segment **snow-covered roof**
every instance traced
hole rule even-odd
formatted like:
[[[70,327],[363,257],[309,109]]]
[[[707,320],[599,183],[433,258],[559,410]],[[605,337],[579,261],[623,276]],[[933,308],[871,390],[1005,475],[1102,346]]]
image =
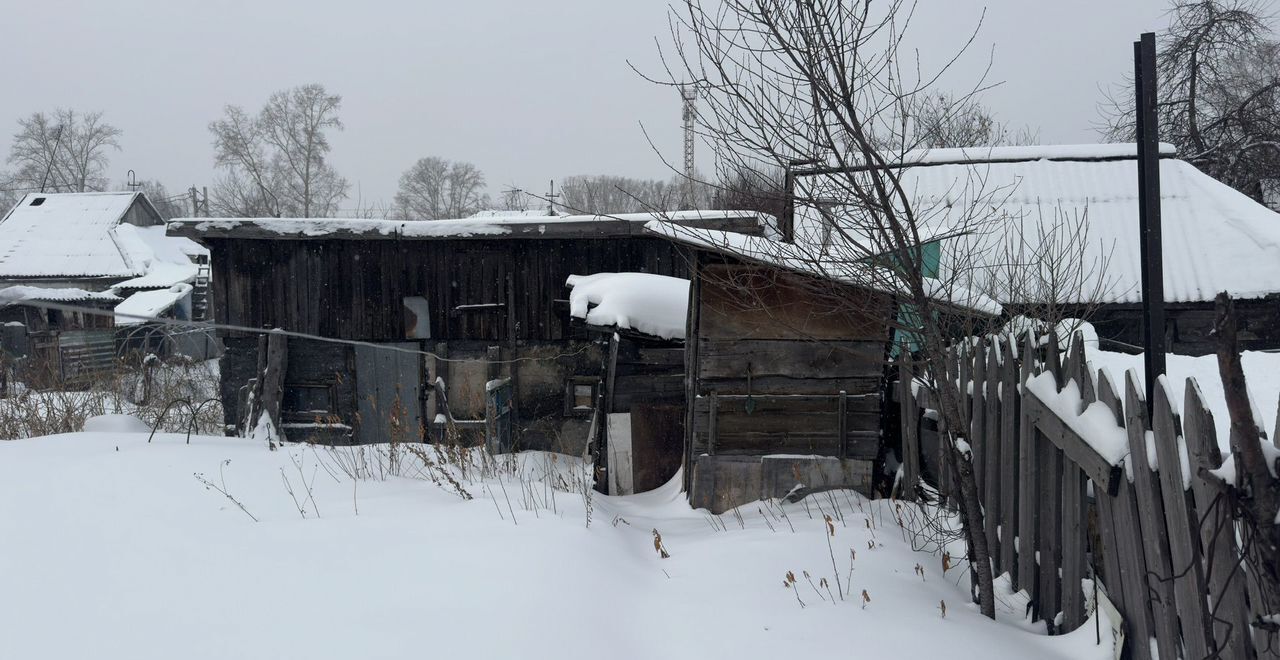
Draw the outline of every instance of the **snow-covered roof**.
[[[168,224],[168,235],[194,238],[301,239],[381,239],[562,238],[610,237],[642,234],[644,223],[654,220],[665,220],[677,223],[774,234],[776,223],[771,217],[750,211],[694,210],[610,215],[581,215],[551,216],[543,215],[491,216],[429,221],[395,221],[383,219],[317,218],[191,218],[175,219]]]
[[[121,225],[116,231],[135,234],[147,247],[151,255],[146,259],[147,271],[144,275],[117,283],[112,288],[117,290],[138,289],[165,289],[181,283],[193,283],[197,274],[197,267],[191,260],[192,256],[208,255],[208,249],[187,238],[166,236],[164,225],[137,227],[130,225]]]
[[[1108,143],[1100,144],[997,146],[913,149],[902,152],[885,152],[880,155],[888,165],[898,166],[1007,162],[1046,160],[1100,161],[1136,158],[1137,148],[1136,143]],[[801,169],[798,173],[839,167],[839,159],[828,159],[827,164],[817,164]],[[1175,145],[1160,142],[1159,151],[1161,158],[1176,155]],[[860,158],[846,157],[845,165],[859,168]]]
[[[681,339],[685,337],[690,280],[648,273],[624,272],[586,275],[570,275],[566,283],[570,288],[570,315],[591,325],[629,330],[666,339]]]
[[[1083,283],[1071,287],[1078,300],[1059,297],[1060,302],[1138,303],[1141,298],[1137,166],[1132,145],[1077,145],[1062,147],[1018,147],[987,150],[934,150],[928,165],[901,169],[903,186],[921,223],[984,229],[947,240],[942,255],[943,277],[969,269],[974,289],[998,292],[1001,278],[1008,279],[1011,261],[1026,265],[1052,241],[1078,240],[1070,259],[1083,262]],[[1210,301],[1221,290],[1240,298],[1256,298],[1280,291],[1280,215],[1210,177],[1185,161],[1163,157],[1160,162],[1165,295],[1168,302]],[[816,226],[816,214],[810,209],[797,209],[797,234]],[[821,174],[799,180],[801,190],[821,190]],[[992,157],[985,163],[975,157],[947,165],[958,155],[976,156],[980,151]],[[1073,231],[1078,226],[1086,230],[1084,236],[1063,237],[1063,230]],[[1009,259],[1008,246],[1019,256]]]
[[[546,208],[540,209],[513,210],[497,209],[491,209],[479,211],[469,216],[472,218],[497,218],[520,217],[562,217],[570,214],[558,211],[553,214],[548,214]]]
[[[170,288],[158,290],[140,291],[129,296],[114,308],[115,314],[115,324],[119,326],[138,325],[146,322],[148,318],[158,317],[172,308],[192,291],[192,286],[188,284],[176,284]]]
[[[27,302],[105,302],[114,303],[122,300],[119,296],[111,292],[95,292],[77,288],[55,288],[20,285],[0,288],[0,307]]]
[[[28,193],[0,222],[0,278],[39,277],[128,277],[145,274],[145,247],[132,237],[120,235],[117,231],[123,217],[142,193],[133,192],[112,192],[108,193]]]
[[[895,295],[899,294],[897,278],[887,271],[858,260],[823,260],[814,258],[816,253],[796,244],[775,241],[768,238],[721,231],[682,226],[667,222],[655,221],[646,225],[647,231],[690,246],[733,256],[746,261],[767,265]],[[930,298],[953,307],[992,316],[1001,314],[1002,308],[999,303],[971,289],[925,277],[926,293]]]

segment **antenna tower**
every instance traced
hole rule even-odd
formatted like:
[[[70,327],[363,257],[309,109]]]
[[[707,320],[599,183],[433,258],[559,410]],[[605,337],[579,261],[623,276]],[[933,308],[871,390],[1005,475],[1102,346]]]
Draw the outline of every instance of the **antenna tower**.
[[[693,191],[695,172],[695,162],[694,158],[695,140],[696,100],[697,96],[696,87],[691,84],[681,84],[680,89],[683,102],[683,162],[684,168],[683,209],[693,209],[694,201]]]

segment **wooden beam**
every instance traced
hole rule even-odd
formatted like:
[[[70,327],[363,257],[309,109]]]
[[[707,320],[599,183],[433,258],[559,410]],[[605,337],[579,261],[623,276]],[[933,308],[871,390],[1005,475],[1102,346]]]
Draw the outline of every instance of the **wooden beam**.
[[[1072,461],[1081,467],[1087,475],[1108,494],[1114,495],[1123,471],[1121,465],[1112,465],[1092,448],[1083,438],[1067,425],[1044,403],[1029,389],[1024,389],[1022,404],[1024,408],[1024,414],[1028,415],[1036,428]]]

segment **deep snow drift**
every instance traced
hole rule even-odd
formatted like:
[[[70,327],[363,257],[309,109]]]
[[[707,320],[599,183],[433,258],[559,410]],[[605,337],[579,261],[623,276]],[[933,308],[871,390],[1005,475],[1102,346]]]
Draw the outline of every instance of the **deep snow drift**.
[[[690,509],[674,487],[623,498],[592,496],[590,529],[580,485],[586,470],[575,458],[524,453],[493,479],[451,472],[475,499],[465,501],[408,454],[400,458],[401,477],[388,476],[387,448],[335,450],[289,445],[276,452],[246,440],[161,434],[149,445],[145,434],[98,432],[0,442],[0,658],[195,659],[206,658],[770,658],[787,657],[1110,658],[1107,621],[1102,621],[1103,647],[1095,646],[1094,623],[1067,637],[1043,637],[1021,621],[1017,596],[1002,596],[1002,622],[984,620],[967,601],[967,572],[954,568],[943,576],[940,557],[909,549],[888,502],[872,503],[848,493],[792,505],[751,505],[717,519]],[[848,597],[832,605],[810,586],[826,578],[835,594],[833,555]],[[838,517],[829,550],[819,506]],[[660,560],[653,545],[655,528],[672,557]],[[783,586],[788,570],[798,576],[797,592]],[[374,477],[353,481],[345,471]]]

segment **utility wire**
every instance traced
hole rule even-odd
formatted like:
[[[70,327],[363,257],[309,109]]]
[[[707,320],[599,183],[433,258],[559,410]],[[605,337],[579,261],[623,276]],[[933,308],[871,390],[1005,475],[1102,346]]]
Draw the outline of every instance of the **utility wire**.
[[[257,328],[222,323],[189,321],[136,314],[49,301],[16,299],[6,300],[0,288],[0,308],[9,303],[90,315],[134,320],[168,326],[192,329],[213,329],[235,331],[261,335],[278,334],[295,338],[343,345],[358,346],[401,353],[428,356],[445,363],[479,362],[490,364],[508,364],[554,360],[579,355],[590,348],[589,344],[575,351],[540,357],[521,357],[505,360],[488,360],[468,358],[448,358],[429,351],[405,348],[381,343],[335,338],[289,330]]]

